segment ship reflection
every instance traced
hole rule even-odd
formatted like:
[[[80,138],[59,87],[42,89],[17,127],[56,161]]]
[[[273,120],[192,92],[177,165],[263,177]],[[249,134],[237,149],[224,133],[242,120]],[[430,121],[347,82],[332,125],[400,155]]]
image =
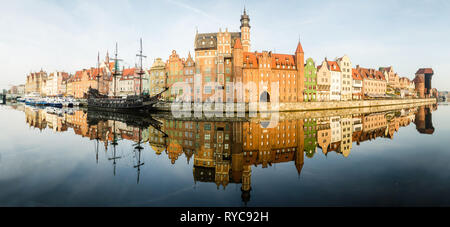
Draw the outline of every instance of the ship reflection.
[[[245,204],[250,200],[252,187],[251,185],[252,167],[268,168],[277,163],[292,163],[300,176],[305,160],[316,157],[320,148],[322,155],[328,155],[332,152],[349,158],[353,146],[379,138],[393,139],[400,128],[415,123],[418,133],[433,134],[434,130],[431,115],[438,105],[426,105],[386,111],[360,113],[355,111],[338,115],[334,112],[298,113],[290,113],[282,114],[276,127],[269,128],[267,121],[261,118],[247,118],[238,120],[216,119],[181,120],[173,118],[170,114],[163,114],[147,116],[80,110],[54,112],[48,109],[38,109],[26,106],[21,109],[25,112],[27,125],[41,130],[48,128],[56,132],[68,131],[71,127],[76,134],[95,141],[95,160],[99,162],[99,150],[102,143],[108,159],[113,166],[113,174],[116,175],[117,163],[125,156],[132,155],[134,159],[133,167],[136,171],[136,180],[139,185],[141,170],[145,170],[142,152],[153,152],[157,155],[166,155],[169,163],[175,165],[180,157],[184,155],[188,163],[193,165],[193,182],[215,183],[218,189],[225,190],[229,184],[237,184],[241,186],[242,200]],[[124,141],[130,141],[131,145],[125,153],[118,154],[117,147],[127,143]]]

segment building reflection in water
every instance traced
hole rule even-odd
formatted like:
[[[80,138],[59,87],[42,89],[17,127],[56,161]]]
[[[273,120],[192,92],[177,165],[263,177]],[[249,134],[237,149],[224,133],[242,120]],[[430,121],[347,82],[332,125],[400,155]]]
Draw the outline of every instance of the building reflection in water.
[[[209,121],[205,120],[187,121],[173,119],[169,116],[160,115],[152,117],[134,116],[123,114],[88,112],[81,110],[68,110],[38,109],[26,106],[23,110],[26,116],[26,122],[31,127],[38,128],[41,132],[44,128],[49,128],[56,132],[62,132],[72,128],[75,134],[96,141],[95,153],[97,164],[99,149],[103,146],[113,166],[113,172],[115,176],[117,162],[123,157],[117,153],[116,147],[124,140],[134,142],[129,150],[133,155],[135,159],[133,167],[137,170],[137,182],[138,184],[141,168],[146,163],[142,159],[144,144],[148,144],[157,155],[166,155],[170,164],[175,165],[181,156],[185,156],[188,164],[193,164],[193,182],[208,182],[216,184],[217,188],[225,190],[229,184],[241,184],[242,199],[245,204],[250,200],[252,167],[268,168],[277,163],[292,163],[300,176],[305,158],[314,158],[319,147],[324,155],[334,152],[349,158],[353,144],[359,145],[363,142],[381,137],[392,139],[399,128],[415,123],[417,131],[421,133],[430,134],[434,132],[431,115],[438,106],[430,105],[392,111],[363,114],[357,113],[338,116],[322,116],[318,114],[313,117],[305,117],[290,115],[281,119],[275,128],[269,128],[269,123],[261,119],[247,119],[243,121]]]

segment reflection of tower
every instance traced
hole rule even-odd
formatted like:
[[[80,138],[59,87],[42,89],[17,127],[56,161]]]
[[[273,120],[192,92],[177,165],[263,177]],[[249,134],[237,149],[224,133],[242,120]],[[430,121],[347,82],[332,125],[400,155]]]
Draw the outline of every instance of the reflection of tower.
[[[249,165],[247,165],[243,167],[242,182],[241,188],[242,194],[241,196],[243,201],[245,205],[250,201],[251,181],[251,166]]]
[[[420,106],[416,114],[415,119],[416,128],[420,133],[425,134],[433,134],[434,132],[434,128],[432,122],[432,116],[430,107],[426,106]]]

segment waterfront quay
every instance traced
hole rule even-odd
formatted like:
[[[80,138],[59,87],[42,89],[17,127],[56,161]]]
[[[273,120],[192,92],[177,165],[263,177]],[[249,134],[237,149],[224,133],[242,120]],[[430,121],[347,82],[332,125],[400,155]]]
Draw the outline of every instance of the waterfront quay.
[[[172,112],[193,112],[197,111],[215,113],[225,113],[229,112],[234,113],[243,112],[247,113],[252,112],[295,112],[304,111],[327,110],[334,110],[358,108],[369,108],[385,106],[394,106],[391,108],[396,108],[395,105],[418,104],[435,104],[438,100],[435,98],[425,98],[421,99],[417,98],[418,99],[370,100],[337,101],[319,102],[310,102],[288,103],[255,103],[255,105],[247,103],[207,103],[206,108],[204,103],[185,103],[163,102],[155,104],[155,108],[157,111]]]

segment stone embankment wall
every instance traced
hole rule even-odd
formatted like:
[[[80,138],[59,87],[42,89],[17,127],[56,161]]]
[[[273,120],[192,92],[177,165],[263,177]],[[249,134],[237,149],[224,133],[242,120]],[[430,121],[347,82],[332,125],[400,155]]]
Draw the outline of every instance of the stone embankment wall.
[[[426,105],[431,105],[437,103],[431,100],[419,103],[412,103],[395,105],[375,106],[371,107],[353,108],[326,110],[295,111],[275,113],[263,113],[251,114],[246,112],[244,116],[238,117],[236,113],[232,116],[227,116],[224,113],[222,117],[214,116],[206,116],[203,113],[201,117],[197,117],[192,114],[185,113],[189,116],[184,115],[176,117],[172,113],[166,112],[161,112],[151,115],[156,118],[172,119],[176,120],[187,121],[238,121],[236,122],[245,121],[257,122],[272,119],[274,114],[277,114],[280,121],[285,120],[293,120],[311,118],[323,118],[337,116],[343,116],[359,114],[381,113],[403,109],[408,109]]]
[[[376,107],[383,106],[392,106],[410,104],[432,104],[437,102],[437,100],[433,98],[429,98],[427,99],[406,99],[384,100],[370,100],[348,101],[319,102],[286,103],[279,103],[278,107],[274,106],[270,103],[266,104],[259,104],[262,106],[253,106],[251,110],[257,110],[260,112],[272,112],[277,111],[281,112],[300,111],[327,110],[334,110],[354,108]],[[237,107],[238,103],[228,108],[224,104],[222,108],[217,108],[212,104],[211,108],[206,109],[202,109],[201,105],[195,104],[191,104],[189,108],[185,108],[181,105],[174,104],[170,103],[158,103],[155,107],[160,111],[173,111],[184,112],[189,111],[193,112],[195,108],[199,108],[204,112],[220,112],[217,110],[233,110],[236,112]],[[249,104],[245,104],[245,112],[249,113]],[[176,105],[173,108],[172,105]],[[199,105],[196,107],[193,105]]]

